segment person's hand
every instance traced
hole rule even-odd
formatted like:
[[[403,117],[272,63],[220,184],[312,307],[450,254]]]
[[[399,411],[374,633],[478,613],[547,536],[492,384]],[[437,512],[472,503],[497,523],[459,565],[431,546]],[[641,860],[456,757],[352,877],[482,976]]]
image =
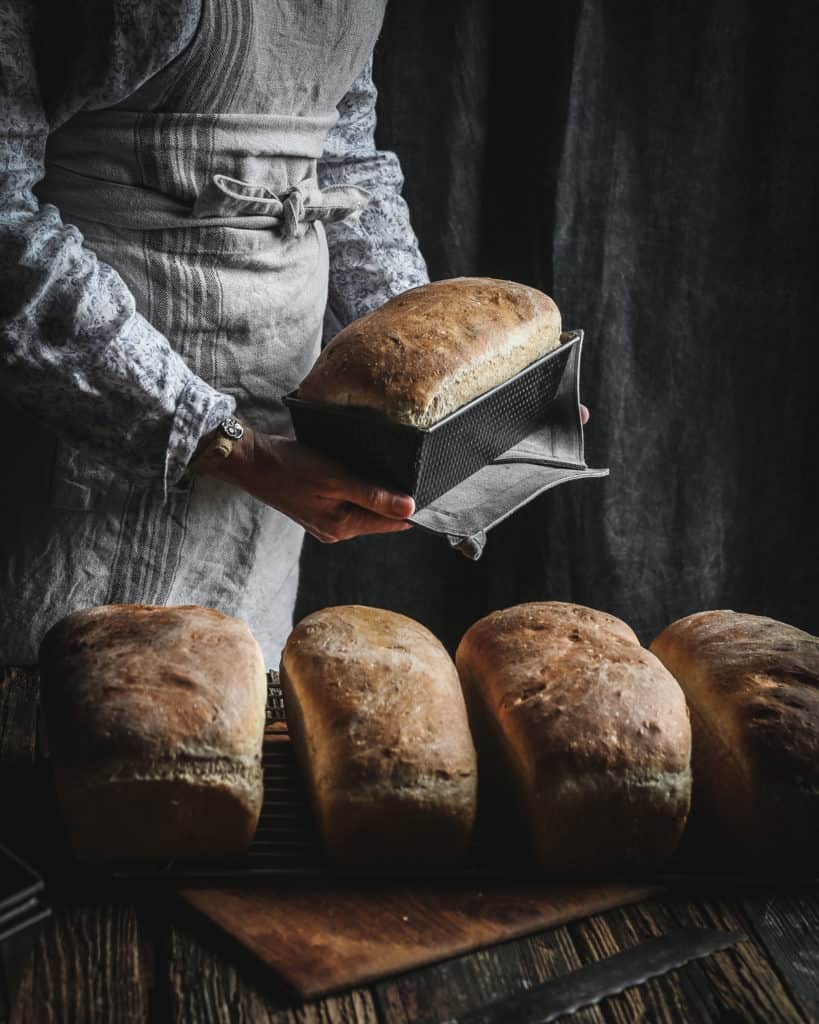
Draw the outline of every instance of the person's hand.
[[[585,405],[581,404],[580,407],[581,422],[584,426],[589,420],[590,416],[589,409]]]
[[[406,520],[414,511],[414,499],[357,477],[336,461],[285,437],[256,433],[246,426],[245,433],[223,466],[213,471],[214,475],[240,487],[258,499],[282,512],[302,525],[318,541],[332,543],[365,534],[400,532],[413,527]]]

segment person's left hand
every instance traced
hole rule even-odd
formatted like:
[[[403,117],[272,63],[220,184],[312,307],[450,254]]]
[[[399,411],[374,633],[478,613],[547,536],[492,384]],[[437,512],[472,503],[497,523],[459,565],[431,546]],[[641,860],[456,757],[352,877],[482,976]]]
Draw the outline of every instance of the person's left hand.
[[[236,486],[293,519],[320,542],[332,543],[367,534],[400,532],[413,528],[407,518],[414,513],[414,501],[410,496],[362,479],[338,462],[287,437],[255,432],[245,424],[245,432],[224,464],[210,469],[212,474]]]
[[[585,405],[581,404],[580,406],[581,422],[584,426],[589,421],[590,415],[589,409]]]

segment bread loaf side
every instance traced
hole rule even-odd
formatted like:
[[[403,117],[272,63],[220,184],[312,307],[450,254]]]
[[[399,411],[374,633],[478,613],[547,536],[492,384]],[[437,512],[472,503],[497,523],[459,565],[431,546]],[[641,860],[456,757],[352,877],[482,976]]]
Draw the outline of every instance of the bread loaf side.
[[[289,731],[312,801],[323,843],[331,857],[346,868],[386,872],[433,870],[461,859],[469,843],[476,809],[477,777],[476,757],[455,665],[439,641],[419,623],[396,613],[357,605],[325,609],[307,616],[293,630],[283,652],[280,674]]]
[[[533,288],[512,282],[487,278],[455,278],[417,287],[400,294],[376,310],[348,325],[327,345],[297,392],[303,399],[335,405],[361,407],[377,411],[394,420],[419,427],[429,427],[467,402],[509,379],[540,356],[560,346],[561,316],[552,298]]]
[[[611,876],[654,871],[675,850],[685,823],[690,801],[690,730],[683,692],[655,657],[641,647],[631,628],[614,616],[575,604],[545,602],[524,604],[490,614],[470,627],[455,654],[483,771],[500,772],[511,795],[523,810],[541,870],[549,876]]]
[[[261,755],[266,703],[266,680],[262,654],[248,627],[241,621],[211,609],[193,606],[108,605],[77,612],[62,620],[49,631],[41,646],[44,710],[57,794],[73,846],[79,858],[89,861],[219,857],[241,853],[249,845],[258,822],[263,796]]]
[[[671,624],[654,641],[650,648],[678,679],[691,709],[693,739],[694,809],[731,859],[732,871],[788,866],[815,871],[819,850],[819,638],[771,618],[725,610],[695,613]]]

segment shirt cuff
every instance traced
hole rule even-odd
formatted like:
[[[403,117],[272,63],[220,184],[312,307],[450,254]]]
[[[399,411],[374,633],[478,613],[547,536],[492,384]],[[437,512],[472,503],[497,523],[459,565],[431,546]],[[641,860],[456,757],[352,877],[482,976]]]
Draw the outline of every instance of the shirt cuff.
[[[170,433],[165,463],[164,492],[166,496],[184,476],[189,462],[201,438],[227,417],[235,413],[236,403],[234,398],[219,392],[212,388],[199,377],[192,375],[179,396]]]

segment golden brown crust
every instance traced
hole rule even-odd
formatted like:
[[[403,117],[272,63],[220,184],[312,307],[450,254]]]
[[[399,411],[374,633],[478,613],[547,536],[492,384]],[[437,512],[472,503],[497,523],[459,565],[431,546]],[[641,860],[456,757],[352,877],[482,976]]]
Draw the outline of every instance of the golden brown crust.
[[[726,610],[695,613],[668,626],[655,640],[650,648],[679,680],[691,708],[694,737],[694,808],[723,825],[724,838],[741,850],[743,860],[792,863],[813,860],[819,855],[819,829],[812,824],[819,814],[819,638],[774,619]]]
[[[449,863],[464,854],[474,820],[477,778],[476,759],[457,673],[449,656],[436,638],[417,622],[397,613],[357,605],[324,609],[306,617],[293,630],[284,649],[280,672],[290,734],[307,780],[325,844],[333,857],[352,867],[374,866],[387,871]]]
[[[216,856],[227,851],[238,852],[248,844],[260,813],[262,796],[261,749],[265,719],[266,683],[262,654],[248,627],[241,621],[211,609],[193,606],[107,605],[78,612],[63,619],[48,632],[41,647],[44,698],[50,753],[66,819],[86,859],[107,859],[125,855],[122,836],[137,834],[145,824],[145,841],[133,849],[133,856]],[[234,812],[224,811],[221,838],[206,822],[208,803],[214,808],[234,806]],[[203,812],[190,816],[186,801]]]
[[[299,397],[328,404],[361,407],[379,411],[394,420],[426,428],[474,398],[506,380],[560,343],[561,321],[557,307],[546,294],[517,283],[487,278],[456,278],[409,289],[343,329],[324,350],[299,389]]]
[[[675,849],[687,815],[690,786],[690,729],[683,695],[673,678],[639,642],[631,629],[616,617],[582,606],[557,602],[539,602],[495,612],[473,625],[461,641],[456,656],[479,749],[485,748],[502,769],[525,808],[543,869],[554,874],[603,874],[651,867]]]

